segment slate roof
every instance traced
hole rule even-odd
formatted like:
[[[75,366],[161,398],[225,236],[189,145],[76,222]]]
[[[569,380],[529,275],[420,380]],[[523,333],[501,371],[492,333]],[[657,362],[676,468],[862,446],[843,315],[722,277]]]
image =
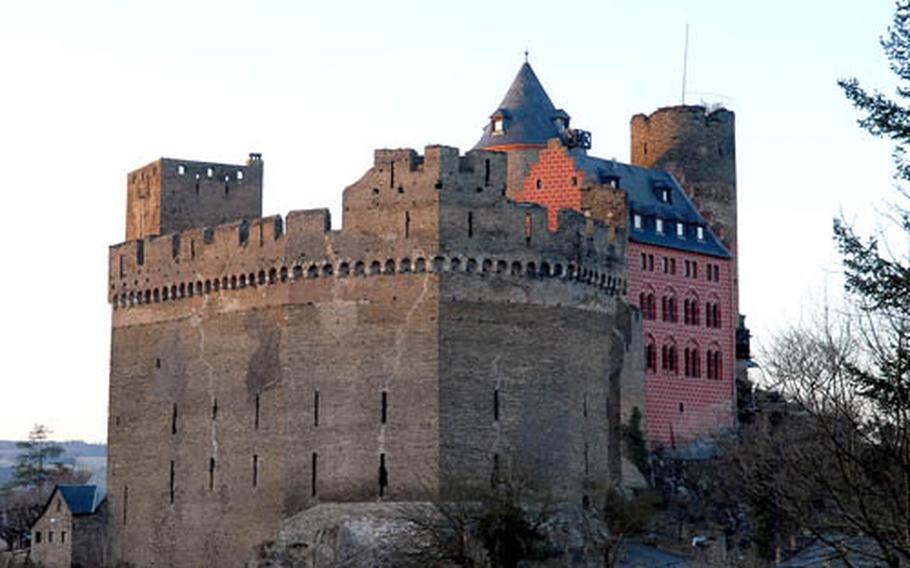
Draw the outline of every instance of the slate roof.
[[[629,223],[629,239],[633,241],[729,259],[730,254],[713,233],[704,219],[673,176],[666,172],[589,156],[581,152],[573,152],[577,166],[584,171],[588,180],[606,184],[617,179],[618,186],[628,194],[630,214]],[[636,213],[642,217],[642,229],[634,228],[633,217]],[[685,223],[684,238],[677,235],[676,223]],[[658,218],[663,220],[664,228],[662,234],[656,231],[656,222]],[[698,239],[696,226],[703,226],[703,239]],[[668,190],[669,202],[662,201],[663,190]]]
[[[731,256],[728,250],[722,245],[676,180],[669,173],[589,156],[584,149],[576,148],[571,151],[578,167],[584,170],[588,179],[603,184],[617,179],[619,188],[626,191],[629,197],[629,237],[631,241],[724,258]],[[569,115],[560,109],[556,109],[530,65],[524,62],[499,107],[492,116],[500,114],[505,118],[504,132],[494,135],[492,121],[486,125],[483,136],[474,148],[479,149],[518,144],[546,145],[548,140],[558,138],[564,142]],[[635,214],[642,215],[642,229],[634,229],[633,218]],[[669,202],[661,199],[661,189],[669,189]],[[663,220],[664,230],[661,234],[656,229],[656,219]],[[684,222],[684,238],[677,235],[677,225]],[[557,125],[556,118],[564,118],[564,129]],[[697,229],[703,227],[703,239],[697,238]]]
[[[547,140],[563,136],[564,130],[557,125],[556,118],[562,118],[564,127],[568,126],[569,116],[562,109],[556,109],[530,65],[524,62],[501,103],[491,117],[501,114],[504,119],[504,132],[494,135],[492,120],[486,124],[483,135],[475,147],[479,149],[505,145],[524,144],[546,145]]]
[[[98,486],[92,485],[59,485],[58,489],[66,502],[70,510],[73,515],[91,514],[95,512],[103,499],[103,492],[99,490]]]

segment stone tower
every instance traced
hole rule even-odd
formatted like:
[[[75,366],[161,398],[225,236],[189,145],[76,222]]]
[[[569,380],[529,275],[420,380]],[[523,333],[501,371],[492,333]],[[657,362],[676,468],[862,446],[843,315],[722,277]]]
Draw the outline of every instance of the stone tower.
[[[631,119],[631,164],[670,172],[679,182],[729,251],[736,257],[737,214],[736,203],[735,119],[733,112],[725,109],[709,110],[702,106],[673,106],[659,109],[650,115],[638,114]]]
[[[161,158],[128,174],[127,224],[126,239],[131,240],[177,232],[194,227],[213,226],[241,219],[259,218],[262,214],[262,184],[263,164],[260,154],[251,154],[245,165],[234,165]]]

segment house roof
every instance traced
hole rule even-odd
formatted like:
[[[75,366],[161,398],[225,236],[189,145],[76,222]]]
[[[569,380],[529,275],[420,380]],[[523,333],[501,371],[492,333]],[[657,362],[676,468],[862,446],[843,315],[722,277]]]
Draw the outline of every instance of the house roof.
[[[615,179],[619,188],[627,193],[629,198],[630,220],[629,240],[633,241],[729,259],[730,253],[713,233],[707,223],[678,183],[669,173],[589,156],[584,148],[576,148],[571,151],[578,167],[585,171],[587,179],[600,183],[608,183]],[[505,122],[502,133],[494,133],[491,119],[475,149],[509,150],[508,146],[545,146],[549,140],[556,138],[566,144],[569,115],[560,109],[556,109],[530,65],[524,62],[499,107],[491,117],[501,116]],[[637,230],[632,222],[635,214],[642,216],[642,227]],[[680,237],[676,229],[679,223],[683,223],[684,235]],[[663,231],[656,231],[658,218],[664,223]],[[702,227],[703,237],[698,239],[698,227]],[[668,190],[668,200],[663,198],[664,190]],[[558,123],[557,118],[562,118],[562,127]]]
[[[92,485],[59,485],[57,488],[64,499],[73,515],[91,514],[95,512],[103,499],[103,493],[98,486]]]
[[[545,145],[549,139],[563,137],[564,127],[568,125],[569,115],[560,109],[556,109],[530,65],[526,61],[521,67],[502,101],[491,117],[502,116],[505,125],[501,133],[494,133],[492,120],[485,125],[484,132],[474,149],[494,148],[499,146],[518,145]],[[561,118],[563,122],[563,129],[557,123],[556,118]]]
[[[729,259],[730,253],[717,238],[682,188],[671,174],[666,172],[593,157],[576,150],[573,154],[577,166],[584,171],[588,180],[606,184],[615,179],[618,187],[626,192],[629,198],[630,221],[629,238],[632,241]],[[631,220],[636,213],[642,217],[642,227],[637,230]],[[684,232],[682,237],[677,234],[676,223],[684,223]],[[656,219],[661,219],[664,224],[663,231],[657,231]],[[696,227],[703,227],[703,237],[699,240]]]

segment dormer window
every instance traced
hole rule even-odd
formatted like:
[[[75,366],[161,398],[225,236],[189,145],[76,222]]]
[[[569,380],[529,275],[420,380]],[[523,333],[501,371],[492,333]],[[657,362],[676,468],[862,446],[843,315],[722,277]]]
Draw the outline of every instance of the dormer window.
[[[657,233],[662,234],[664,233],[664,223],[663,219],[657,218],[655,221],[655,228]]]
[[[676,233],[679,238],[685,238],[685,224],[682,222],[678,222],[676,228],[677,226],[677,230]]]
[[[637,214],[633,214],[633,227],[638,230],[642,230],[642,219],[641,215],[636,213]]]
[[[492,117],[492,135],[500,135],[504,133],[505,127],[505,118],[503,114],[497,114]]]
[[[699,225],[696,229],[697,239],[701,241],[704,240],[704,227],[700,226]]]
[[[662,188],[659,190],[660,200],[665,203],[671,203],[671,192],[669,188]]]

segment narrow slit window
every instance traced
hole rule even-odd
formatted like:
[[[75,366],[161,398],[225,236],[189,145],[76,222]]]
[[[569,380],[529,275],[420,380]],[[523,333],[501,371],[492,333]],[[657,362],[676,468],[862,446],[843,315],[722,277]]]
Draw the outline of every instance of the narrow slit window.
[[[485,186],[489,186],[490,182],[490,160],[486,158],[485,163],[485,183],[484,181]]]
[[[474,234],[474,222],[473,224],[474,219],[473,212],[468,212],[468,238],[472,238]]]
[[[499,421],[500,417],[500,403],[499,390],[495,388],[494,392],[493,403],[493,407],[494,421]]]
[[[313,408],[314,416],[314,427],[319,427],[319,392],[318,390],[314,392],[314,410]]]
[[[175,463],[172,459],[170,462],[169,481],[169,500],[172,505],[175,499]]]
[[[409,211],[405,211],[405,238],[409,238],[410,236],[410,231],[411,219]]]
[[[124,486],[123,489],[122,519],[122,523],[125,527],[127,525],[128,517],[128,486]]]
[[[177,432],[178,408],[178,404],[174,402],[172,410],[172,415],[171,432],[174,436]]]
[[[388,485],[388,472],[386,468],[386,464],[385,453],[381,453],[380,456],[379,479],[379,496],[382,497],[385,495],[386,488]]]
[[[388,399],[387,392],[383,391],[381,394],[381,424],[387,424],[388,406]]]
[[[525,222],[525,234],[526,244],[530,246],[532,235],[532,219],[530,213],[526,213]]]
[[[253,466],[252,477],[252,486],[257,488],[259,477],[259,458],[257,454],[254,454],[253,457],[252,468]]]
[[[257,394],[255,398],[254,421],[254,428],[258,430],[260,425],[260,395]]]
[[[317,476],[318,454],[313,451],[311,461],[311,496],[317,496]]]
[[[214,489],[214,476],[216,464],[214,456],[209,459],[209,470],[208,468],[209,473],[208,482],[210,492]]]
[[[218,405],[217,398],[213,399],[211,414],[211,417],[213,421],[217,419],[218,409]]]

